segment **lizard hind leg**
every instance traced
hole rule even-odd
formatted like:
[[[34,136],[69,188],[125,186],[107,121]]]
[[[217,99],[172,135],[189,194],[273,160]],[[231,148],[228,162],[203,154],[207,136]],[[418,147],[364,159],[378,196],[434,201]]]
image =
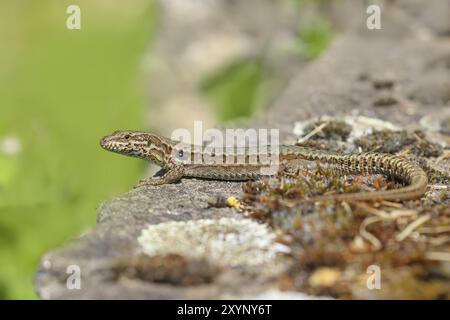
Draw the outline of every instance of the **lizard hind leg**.
[[[138,184],[134,186],[134,188],[138,188],[142,186],[151,185],[155,186],[156,185],[160,185],[179,182],[184,175],[184,168],[181,166],[175,166],[167,170],[162,176],[158,176],[144,179],[140,180]]]

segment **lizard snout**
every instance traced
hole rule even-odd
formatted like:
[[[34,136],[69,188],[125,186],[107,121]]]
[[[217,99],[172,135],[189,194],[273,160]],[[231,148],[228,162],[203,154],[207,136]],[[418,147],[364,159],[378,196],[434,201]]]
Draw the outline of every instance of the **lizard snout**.
[[[111,138],[110,136],[107,136],[103,137],[100,141],[100,146],[105,149],[110,149],[111,145]]]

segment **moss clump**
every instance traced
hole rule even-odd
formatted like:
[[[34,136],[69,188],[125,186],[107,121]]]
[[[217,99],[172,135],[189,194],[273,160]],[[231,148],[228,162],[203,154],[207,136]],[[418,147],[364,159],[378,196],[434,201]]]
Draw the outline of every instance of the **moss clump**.
[[[355,140],[355,145],[366,152],[373,151],[377,152],[394,154],[401,151],[404,152],[408,152],[416,156],[432,157],[436,157],[442,154],[442,148],[438,145],[427,140],[423,132],[421,131],[410,132],[404,131],[389,131],[385,130],[372,133]]]
[[[295,172],[280,172],[276,179],[248,183],[243,186],[244,195],[242,200],[247,206],[249,216],[264,221],[288,235],[293,265],[280,277],[280,288],[288,290],[296,290],[316,295],[324,295],[340,298],[365,299],[419,298],[434,299],[441,298],[446,299],[450,298],[450,284],[449,273],[439,259],[430,259],[430,252],[449,252],[448,227],[450,220],[450,198],[446,192],[437,200],[407,201],[400,203],[383,202],[379,203],[364,202],[348,203],[330,201],[318,203],[301,202],[300,200],[322,194],[327,194],[339,192],[357,192],[396,188],[400,186],[379,176],[335,177],[325,169],[319,167],[316,171],[299,170]],[[382,288],[387,290],[369,290],[366,285],[368,277],[367,268],[372,265],[379,266],[382,274]],[[409,233],[407,227],[418,220],[423,222]]]
[[[319,131],[310,138],[316,140],[321,139],[326,139],[335,140],[346,141],[352,130],[352,127],[343,121],[316,121],[304,127],[304,134],[306,135],[320,126],[324,125],[324,127]]]

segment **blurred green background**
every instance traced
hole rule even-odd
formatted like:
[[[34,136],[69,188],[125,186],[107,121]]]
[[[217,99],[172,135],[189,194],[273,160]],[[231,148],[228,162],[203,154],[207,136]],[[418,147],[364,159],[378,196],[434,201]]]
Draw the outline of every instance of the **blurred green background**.
[[[104,135],[120,128],[145,128],[144,117],[146,106],[141,84],[140,64],[152,38],[157,15],[154,2],[149,0],[131,1],[124,5],[119,1],[8,0],[0,2],[0,130],[0,299],[36,298],[33,287],[34,272],[41,255],[48,250],[58,247],[95,225],[97,207],[101,201],[128,190],[142,175],[145,163],[110,154],[101,150],[97,142]],[[209,79],[205,85],[206,92],[218,106],[216,112],[219,120],[228,120],[238,116],[248,116],[252,113],[255,96],[265,80],[259,65],[251,61],[236,64]],[[324,48],[330,33],[327,25],[321,24],[317,27],[299,34],[299,52],[307,58],[313,58]],[[66,7],[71,4],[78,4],[82,9],[82,29],[70,31],[66,27]]]
[[[0,140],[6,152],[0,153],[0,298],[36,298],[32,285],[35,269],[41,254],[80,234],[95,223],[97,206],[101,200],[125,191],[137,180],[143,169],[144,163],[110,155],[99,148],[98,141],[104,135],[119,128],[142,128],[143,98],[139,90],[139,63],[152,35],[153,11],[151,1],[138,1],[139,11],[131,5],[119,8],[117,1],[109,5],[107,1],[76,1],[82,9],[81,30],[67,30],[66,25],[66,9],[73,1],[11,1],[0,1],[0,111]]]

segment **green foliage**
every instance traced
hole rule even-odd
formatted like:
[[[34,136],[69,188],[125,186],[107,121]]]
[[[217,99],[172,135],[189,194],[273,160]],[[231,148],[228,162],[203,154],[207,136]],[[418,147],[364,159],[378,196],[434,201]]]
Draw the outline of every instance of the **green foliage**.
[[[325,19],[318,19],[310,24],[301,25],[299,29],[299,34],[297,47],[295,49],[296,53],[297,52],[307,59],[311,60],[316,58],[327,48],[331,41],[332,37],[332,31],[330,23]]]
[[[260,64],[254,60],[242,60],[234,63],[218,71],[206,79],[201,87],[205,93],[213,102],[216,107],[216,112],[217,116],[220,121],[225,121],[241,117],[248,117],[253,113],[259,98],[261,98],[261,89],[264,84],[264,77],[262,68]]]
[[[81,30],[67,30],[65,23],[67,6],[73,2],[50,0],[30,1],[9,1],[0,3],[0,43],[5,50],[0,50],[0,143],[8,136],[13,136],[22,146],[15,154],[7,155],[0,152],[0,298],[34,298],[33,279],[39,257],[45,252],[80,234],[95,224],[97,207],[101,200],[125,191],[137,180],[143,169],[144,164],[107,153],[100,149],[98,142],[101,137],[118,128],[141,128],[143,101],[137,85],[139,66],[151,35],[153,16],[152,2],[142,10],[112,10],[121,3],[107,5],[85,0],[76,2],[81,8]]]

